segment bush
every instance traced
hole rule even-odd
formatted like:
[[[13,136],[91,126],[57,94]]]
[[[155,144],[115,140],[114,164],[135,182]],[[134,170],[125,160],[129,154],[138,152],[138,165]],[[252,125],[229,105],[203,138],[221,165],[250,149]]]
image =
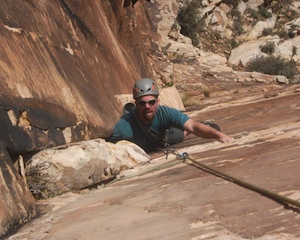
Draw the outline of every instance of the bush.
[[[272,13],[268,11],[268,9],[262,6],[259,7],[259,12],[262,17],[267,18],[271,18],[272,17]]]
[[[296,15],[296,11],[292,9],[289,8],[285,10],[283,14],[284,14],[284,16],[290,20],[294,19]]]
[[[246,9],[244,14],[248,15],[248,16],[254,20],[258,20],[259,18],[259,13],[253,9],[249,8],[247,9]]]
[[[181,95],[181,98],[184,106],[187,107],[191,107],[196,106],[201,104],[201,100],[199,98],[195,99],[190,96],[186,94],[182,94],[184,95]]]
[[[268,42],[264,45],[261,45],[260,48],[261,52],[265,53],[269,55],[272,55],[275,51],[275,46],[274,42]]]
[[[276,35],[277,35],[281,38],[286,39],[284,40],[289,39],[288,31],[287,31],[284,29],[280,29],[275,32],[273,33]]]
[[[243,29],[242,23],[240,21],[236,20],[234,20],[233,23],[233,29],[234,27],[233,31],[235,35],[240,35],[242,34],[244,30]]]
[[[233,19],[237,20],[241,20],[242,18],[241,12],[240,11],[236,9],[232,9],[232,10],[229,14]]]
[[[231,7],[236,8],[241,1],[242,0],[223,0],[223,3],[229,6],[233,6]]]
[[[292,3],[293,0],[276,0],[278,1],[270,0],[264,0],[263,7],[267,8],[271,8],[273,13],[275,14],[279,14],[282,10],[283,9],[287,8],[285,7]]]
[[[230,40],[230,44],[232,48],[235,48],[239,46],[239,43],[233,38]]]
[[[271,28],[264,28],[262,32],[262,36],[266,36],[271,35],[272,37],[273,33],[273,29]]]
[[[193,45],[197,46],[199,43],[198,37],[198,33],[203,27],[204,22],[199,19],[199,14],[198,12],[201,5],[200,1],[196,0],[194,0],[186,4],[180,9],[178,13],[177,20],[179,24],[181,27],[181,34],[182,34],[190,38],[191,38]]]
[[[254,71],[260,72],[271,75],[282,75],[288,78],[292,78],[297,72],[296,68],[294,64],[287,60],[282,58],[283,57],[270,56],[264,57],[266,56],[262,56],[257,58],[256,58],[249,62],[246,67],[246,70],[251,72]]]

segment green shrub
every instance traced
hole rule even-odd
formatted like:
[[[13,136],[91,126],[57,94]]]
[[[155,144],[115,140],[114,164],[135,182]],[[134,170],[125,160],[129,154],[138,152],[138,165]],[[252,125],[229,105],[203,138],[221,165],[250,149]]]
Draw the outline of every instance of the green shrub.
[[[236,20],[234,20],[233,23],[233,29],[234,27],[233,31],[235,35],[240,35],[242,34],[244,30],[243,29],[242,23],[240,21]]]
[[[290,20],[294,19],[296,15],[296,11],[290,8],[289,8],[285,10],[283,14],[284,14],[284,16]]]
[[[230,40],[230,44],[232,48],[235,48],[239,46],[239,43],[233,38]]]
[[[271,8],[272,12],[275,14],[279,14],[282,10],[283,9],[284,9],[294,0],[264,0],[263,7],[267,8]]]
[[[267,18],[271,18],[272,17],[272,13],[268,11],[268,9],[262,6],[259,7],[259,12],[262,17]]]
[[[273,36],[273,29],[271,28],[264,28],[262,32],[262,36],[266,36],[270,35]]]
[[[203,90],[203,93],[206,98],[210,97],[211,92],[210,89],[207,88]]]
[[[296,54],[297,56],[298,47],[294,45],[293,44],[292,51],[292,57],[290,58],[293,58]]]
[[[244,14],[248,15],[248,16],[254,20],[258,20],[259,18],[259,13],[253,9],[251,8],[247,8],[249,9],[246,9]]]
[[[179,24],[181,27],[181,34],[182,34],[190,38],[191,38],[193,45],[197,46],[199,43],[198,37],[198,33],[203,27],[204,21],[201,21],[201,19],[199,19],[199,9],[201,5],[200,1],[196,0],[194,0],[181,7],[179,11],[177,16],[177,20]]]
[[[190,96],[189,95],[184,93],[184,94],[181,95],[181,98],[184,106],[187,107],[191,107],[196,106],[201,104],[201,100],[199,98],[195,99]]]
[[[236,8],[241,1],[242,0],[223,0],[223,3],[229,6],[233,6],[231,7]]]
[[[289,39],[288,31],[287,31],[284,29],[280,29],[275,32],[273,33],[276,35],[277,35],[281,38],[286,39],[284,40]]]
[[[275,51],[275,43],[273,42],[268,42],[264,45],[261,45],[260,48],[261,52],[265,53],[269,55],[272,55]]]
[[[262,56],[257,58],[256,58],[249,62],[246,67],[246,70],[251,72],[254,71],[260,72],[271,75],[282,75],[288,78],[292,78],[297,72],[295,65],[289,61],[279,56],[270,56],[264,57],[266,56]]]
[[[233,19],[237,20],[241,20],[242,19],[241,12],[240,11],[236,9],[232,9],[232,10],[229,14]]]

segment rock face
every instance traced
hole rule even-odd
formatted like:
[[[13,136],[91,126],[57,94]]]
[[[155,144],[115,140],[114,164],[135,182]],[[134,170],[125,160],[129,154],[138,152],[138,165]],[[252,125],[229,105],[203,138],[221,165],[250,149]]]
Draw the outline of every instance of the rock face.
[[[236,73],[227,65],[227,59],[223,56],[203,52],[191,45],[191,40],[180,35],[180,29],[174,28],[179,4],[174,0],[170,1],[160,0],[155,1],[129,0],[120,1],[104,0],[95,2],[63,0],[57,1],[24,1],[17,4],[10,0],[2,0],[0,12],[0,127],[1,161],[1,194],[7,198],[4,205],[13,207],[1,207],[1,236],[14,226],[30,219],[35,214],[32,198],[23,181],[14,169],[12,164],[18,158],[48,148],[96,138],[108,136],[114,124],[120,118],[122,105],[116,96],[122,94],[130,94],[132,83],[140,77],[152,77],[169,85],[174,85],[181,93],[192,92],[194,98],[202,101],[203,106],[208,106],[222,98],[226,100],[248,93],[259,93],[264,96],[273,96],[269,91],[278,88],[277,82],[286,83],[285,79],[246,73]],[[234,19],[227,20],[227,12],[231,9],[220,1],[205,1],[208,7],[203,10],[203,15],[211,15],[207,19],[222,36],[234,36],[227,27]],[[278,51],[285,52],[288,57],[293,54],[293,62],[298,60],[299,51],[293,52],[295,40],[284,44],[278,43]],[[233,63],[247,62],[251,56],[238,53],[232,55]],[[254,5],[254,9],[264,1],[252,0],[239,6],[240,11],[244,11],[248,5]],[[265,25],[261,24],[247,39],[258,36]],[[204,46],[211,42],[203,33],[205,41],[200,43]],[[99,180],[104,172],[100,171],[95,179]],[[103,162],[98,167],[110,167]],[[87,181],[79,187],[95,182]],[[208,95],[216,97],[209,100]],[[90,175],[89,169],[85,172]],[[255,51],[259,48],[257,43]]]
[[[19,174],[16,173],[15,169],[12,164],[10,157],[7,151],[3,145],[0,145],[0,192],[1,196],[0,201],[0,236],[1,236],[10,230],[13,230],[15,226],[22,224],[26,222],[31,219],[31,217],[35,216],[35,211],[34,200],[31,194],[26,186],[25,187],[24,181]]]
[[[132,168],[139,164],[147,162],[151,159],[141,148],[134,144],[128,142],[115,144],[109,143],[102,139],[94,139],[77,143],[70,146],[63,146],[56,148],[48,149],[44,150],[33,156],[26,166],[27,180],[29,187],[37,198],[42,197],[47,198],[71,191],[78,191],[84,188],[90,187],[105,181],[110,181],[116,177],[121,171]],[[46,194],[48,196],[40,196]]]
[[[88,4],[84,1],[36,1],[29,3],[23,2],[17,5],[10,1],[4,0],[0,11],[1,51],[0,74],[1,104],[1,120],[5,125],[5,132],[1,132],[1,139],[12,151],[37,150],[43,148],[48,144],[57,145],[70,141],[76,141],[92,137],[104,136],[108,134],[119,116],[120,106],[113,95],[126,92],[130,93],[130,87],[134,81],[142,76],[152,77],[142,36],[141,25],[135,21],[143,21],[143,26],[147,32],[147,26],[146,19],[139,19],[144,15],[135,13],[132,7],[124,8],[123,1],[117,2],[104,1]],[[24,143],[28,134],[34,143],[30,146]],[[23,140],[13,143],[20,134],[25,135]],[[64,131],[67,127],[72,137],[66,137]],[[27,124],[22,124],[20,119],[25,117],[21,115],[26,115]],[[156,38],[149,30],[146,34],[149,38]],[[9,111],[13,117],[14,123],[8,116]],[[19,132],[15,136],[11,132]]]
[[[70,239],[105,239],[216,239],[244,240],[249,239],[263,240],[267,239],[296,240],[300,239],[299,216],[299,209],[245,188],[203,170],[189,160],[172,167],[165,164],[174,160],[175,156],[170,153],[167,160],[162,151],[150,155],[151,159],[150,163],[134,170],[140,170],[129,174],[132,178],[118,181],[101,188],[74,194],[68,194],[43,201],[46,214],[30,222],[12,236],[9,240]],[[295,85],[271,91],[272,95],[263,97],[261,92],[254,93],[250,92],[231,94],[231,99],[212,97],[215,102],[205,108],[201,107],[187,112],[196,119],[215,119],[225,132],[235,137],[235,141],[224,144],[214,141],[205,140],[191,135],[183,142],[173,147],[180,153],[187,152],[191,158],[198,162],[224,173],[299,202],[300,203],[299,171],[300,131],[300,91],[299,86]]]
[[[17,4],[10,0],[1,1],[0,18],[0,119],[1,125],[0,132],[1,154],[6,157],[0,159],[2,174],[0,183],[2,196],[6,196],[8,205],[1,204],[1,213],[0,218],[1,226],[0,237],[13,226],[18,224],[33,215],[34,209],[32,198],[23,181],[17,181],[18,177],[12,166],[18,155],[40,150],[50,147],[97,137],[108,136],[120,114],[121,105],[114,96],[121,93],[130,93],[131,87],[134,81],[142,76],[153,77],[143,37],[156,40],[159,36],[149,30],[151,25],[144,13],[143,3],[131,8],[131,1],[111,1],[107,0],[94,2],[64,0],[60,1],[24,1]],[[143,32],[139,27],[143,25]]]

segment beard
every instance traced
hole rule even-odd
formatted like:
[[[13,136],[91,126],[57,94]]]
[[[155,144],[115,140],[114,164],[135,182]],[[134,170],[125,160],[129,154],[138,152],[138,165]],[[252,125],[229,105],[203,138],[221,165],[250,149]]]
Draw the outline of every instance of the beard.
[[[154,118],[154,112],[153,111],[149,111],[149,112],[142,113],[144,114],[142,115],[144,120],[149,121],[151,121],[152,122]]]
[[[153,119],[154,119],[155,113],[153,110],[149,110],[149,109],[141,112],[139,111],[138,113],[139,117],[143,123],[144,122],[147,125],[152,123]]]

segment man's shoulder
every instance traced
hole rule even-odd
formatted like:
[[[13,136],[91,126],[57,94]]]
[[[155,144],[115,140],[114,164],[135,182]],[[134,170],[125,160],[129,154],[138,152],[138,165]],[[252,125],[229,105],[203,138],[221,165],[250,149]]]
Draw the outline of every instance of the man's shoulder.
[[[177,109],[173,108],[163,105],[159,105],[158,110],[163,111],[169,111],[173,109],[175,110]]]
[[[136,124],[135,121],[136,121],[134,116],[131,112],[121,117],[117,122],[114,127],[114,133],[118,132],[122,132],[122,134],[128,136],[126,135],[131,134],[132,130]]]
[[[159,109],[159,114],[158,114],[160,119],[163,119],[169,122],[170,121],[177,125],[180,123],[181,127],[189,118],[189,117],[181,111],[177,109],[166,106],[160,106]]]
[[[122,116],[116,124],[119,125],[128,125],[132,124],[135,120],[134,111],[132,111],[128,113],[127,114]]]
[[[163,105],[161,105],[158,107],[158,111],[162,113],[182,113],[180,110],[173,108]]]

